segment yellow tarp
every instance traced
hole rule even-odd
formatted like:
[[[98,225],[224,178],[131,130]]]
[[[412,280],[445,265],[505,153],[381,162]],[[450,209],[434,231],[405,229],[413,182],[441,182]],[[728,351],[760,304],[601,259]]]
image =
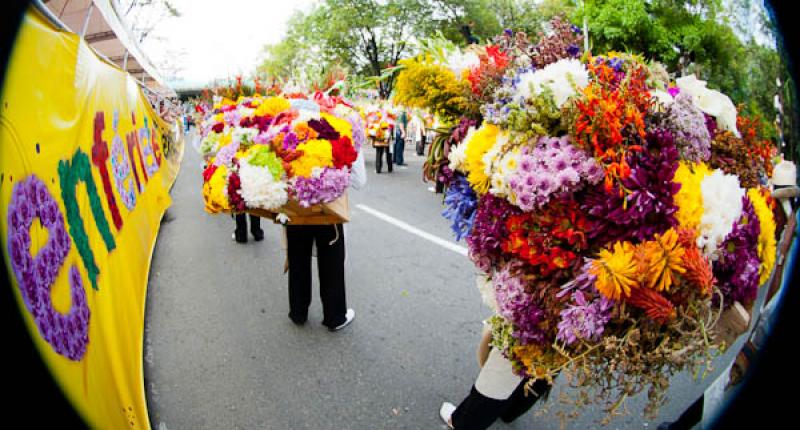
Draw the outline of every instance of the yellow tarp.
[[[146,290],[151,257],[162,215],[171,202],[168,192],[177,175],[183,148],[179,128],[158,118],[132,77],[98,58],[77,35],[59,31],[33,9],[26,15],[10,63],[0,107],[0,234],[15,296],[35,344],[70,401],[92,428],[149,428],[143,381],[143,339]]]

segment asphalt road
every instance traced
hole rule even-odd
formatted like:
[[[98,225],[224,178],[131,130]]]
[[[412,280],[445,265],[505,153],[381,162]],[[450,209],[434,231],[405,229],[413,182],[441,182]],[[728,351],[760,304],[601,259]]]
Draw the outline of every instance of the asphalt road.
[[[230,239],[235,224],[229,216],[204,213],[201,192],[201,158],[189,144],[172,196],[174,201],[163,222],[152,263],[147,302],[145,337],[145,379],[151,423],[155,429],[445,429],[437,414],[442,400],[457,404],[467,394],[479,370],[474,356],[482,319],[489,315],[475,286],[475,267],[459,251],[414,234],[362,209],[364,205],[455,245],[447,221],[441,217],[442,196],[431,193],[421,179],[422,158],[406,147],[407,170],[395,167],[394,173],[375,175],[373,149],[366,149],[369,180],[365,189],[351,192],[352,221],[346,226],[347,265],[347,304],[357,312],[353,325],[333,334],[320,324],[322,317],[315,269],[314,296],[307,325],[298,328],[288,320],[287,276],[283,274],[282,228],[264,220],[265,241],[237,244]],[[654,422],[646,422],[641,414],[643,398],[629,400],[629,415],[613,420],[608,429],[655,429],[660,422],[673,419],[696,399],[714,376],[695,383],[689,375],[677,375],[672,381],[668,403]],[[558,383],[546,410],[540,405],[512,425],[496,424],[493,429],[557,429],[558,392],[563,388]],[[578,419],[565,424],[565,428],[600,428],[601,410],[588,407]]]

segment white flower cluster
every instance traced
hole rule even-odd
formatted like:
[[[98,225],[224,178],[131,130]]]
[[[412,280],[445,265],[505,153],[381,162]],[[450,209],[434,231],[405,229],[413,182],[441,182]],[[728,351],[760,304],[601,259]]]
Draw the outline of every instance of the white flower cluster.
[[[480,65],[480,58],[472,51],[462,52],[457,49],[451,52],[450,52],[446,59],[446,65],[456,76],[460,78],[465,70],[469,70]]]
[[[516,87],[516,98],[520,101],[528,100],[542,93],[546,87],[551,91],[556,104],[559,108],[563,106],[570,96],[574,95],[576,91],[586,87],[589,82],[589,74],[584,65],[578,59],[562,59],[539,70],[525,73],[519,76],[520,80]]]
[[[517,171],[520,161],[521,151],[518,147],[504,154],[496,164],[496,168],[493,171],[490,177],[491,184],[490,193],[497,196],[507,198],[513,204],[517,205],[516,195],[509,183],[509,178]]]
[[[287,184],[282,181],[276,181],[268,169],[261,167],[252,165],[246,160],[240,160],[239,173],[241,181],[241,188],[239,192],[249,208],[258,208],[273,211],[281,207],[288,201]]]
[[[448,153],[449,166],[452,170],[461,172],[462,173],[467,173],[464,169],[466,160],[466,150],[471,139],[475,131],[475,127],[470,127],[467,134],[461,143],[455,147],[451,147],[449,154]]]
[[[737,113],[736,108],[731,99],[719,91],[706,88],[707,82],[699,79],[693,74],[685,77],[678,78],[676,82],[681,91],[691,95],[695,106],[705,113],[716,118],[717,122],[721,129],[733,132],[737,137],[741,137],[736,125],[736,119]]]
[[[741,187],[737,176],[726,174],[718,169],[702,180],[701,187],[704,213],[700,220],[699,231],[700,235],[697,240],[698,247],[702,248],[705,255],[715,260],[717,248],[724,240],[740,217],[742,212],[742,199],[746,191]]]
[[[246,128],[238,127],[233,130],[232,137],[232,142],[242,144],[253,144],[255,137],[259,134],[259,130],[255,128]]]

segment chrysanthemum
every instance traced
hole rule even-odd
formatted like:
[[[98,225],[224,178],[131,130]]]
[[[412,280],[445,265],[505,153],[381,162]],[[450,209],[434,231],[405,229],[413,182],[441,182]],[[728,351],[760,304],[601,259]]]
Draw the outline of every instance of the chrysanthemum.
[[[490,183],[490,179],[485,172],[485,164],[482,157],[489,151],[496,142],[501,132],[497,126],[489,124],[485,124],[469,137],[470,138],[462,143],[466,145],[466,167],[465,169],[468,173],[468,179],[473,188],[479,195],[484,194],[488,191]]]
[[[593,262],[589,272],[597,278],[595,286],[599,292],[609,299],[618,300],[622,297],[626,297],[630,295],[631,289],[636,287],[637,265],[634,256],[634,247],[628,242],[616,242],[613,246],[613,251],[606,249],[601,250],[597,258]]]

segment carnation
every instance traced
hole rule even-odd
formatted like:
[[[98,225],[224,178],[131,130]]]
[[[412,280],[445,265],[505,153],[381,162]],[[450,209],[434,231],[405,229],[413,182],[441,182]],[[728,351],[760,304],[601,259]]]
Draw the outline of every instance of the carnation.
[[[291,182],[291,189],[292,195],[296,198],[300,205],[306,208],[318,204],[332,202],[343,195],[349,183],[350,173],[348,169],[339,169],[314,167],[311,173],[308,177],[298,176],[294,177]]]
[[[703,200],[703,215],[700,220],[699,229],[700,235],[697,240],[698,247],[702,248],[705,255],[714,260],[718,257],[717,252],[718,247],[733,228],[734,224],[742,214],[742,199],[745,194],[745,190],[741,188],[737,176],[724,174],[721,170],[716,170],[701,182],[701,192]]]
[[[240,161],[239,172],[239,176],[241,179],[241,185],[240,194],[245,201],[248,208],[256,208],[271,211],[275,211],[284,205],[288,200],[288,196],[286,183],[281,181],[279,175],[276,179],[269,168],[257,166],[244,161]]]

